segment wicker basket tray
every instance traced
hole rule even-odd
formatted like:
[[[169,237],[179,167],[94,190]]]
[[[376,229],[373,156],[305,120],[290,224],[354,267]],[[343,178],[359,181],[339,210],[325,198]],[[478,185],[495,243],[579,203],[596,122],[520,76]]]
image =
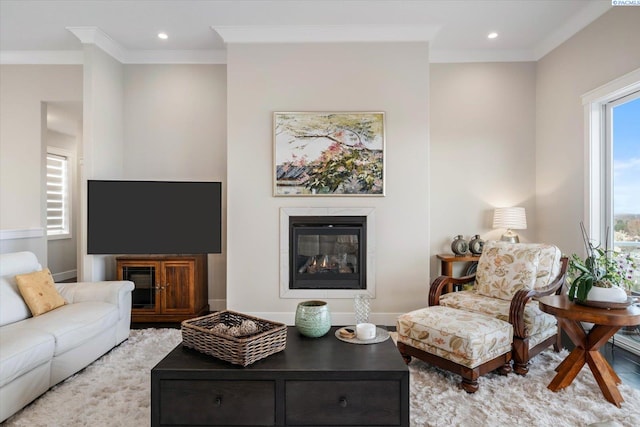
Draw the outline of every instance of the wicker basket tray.
[[[183,321],[181,325],[183,344],[185,346],[234,364],[246,366],[270,355],[285,349],[287,328],[285,324],[278,323],[236,312],[225,310],[208,315]],[[212,329],[217,325],[221,323],[229,327],[240,326],[244,320],[251,320],[256,324],[258,331],[250,335],[236,337],[218,332]]]

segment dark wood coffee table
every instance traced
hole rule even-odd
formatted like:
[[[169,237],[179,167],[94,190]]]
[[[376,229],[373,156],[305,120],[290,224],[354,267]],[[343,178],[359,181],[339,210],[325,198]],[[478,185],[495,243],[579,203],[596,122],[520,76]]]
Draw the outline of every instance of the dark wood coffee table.
[[[199,425],[226,426],[245,425],[264,426],[409,426],[409,370],[391,339],[381,343],[367,345],[349,344],[334,337],[335,327],[324,337],[312,339],[300,335],[294,327],[288,327],[286,349],[243,368],[179,345],[151,370],[151,426]]]
[[[585,364],[589,366],[605,398],[610,402],[619,407],[624,400],[616,386],[622,382],[604,357],[598,350],[603,345],[623,326],[632,326],[640,324],[640,307],[630,306],[624,309],[611,309],[582,306],[569,301],[566,295],[553,295],[540,298],[539,307],[541,311],[554,315],[562,328],[576,346],[574,349],[556,369],[557,373],[548,387],[551,391],[557,391],[570,385]],[[581,321],[595,324],[588,333],[583,328]]]

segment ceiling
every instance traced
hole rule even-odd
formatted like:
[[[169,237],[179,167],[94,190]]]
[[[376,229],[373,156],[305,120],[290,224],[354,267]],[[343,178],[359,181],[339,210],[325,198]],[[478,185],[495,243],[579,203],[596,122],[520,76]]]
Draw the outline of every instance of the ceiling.
[[[163,1],[131,0],[90,0],[58,1],[0,0],[0,59],[2,63],[14,63],[40,57],[43,62],[78,58],[82,49],[81,37],[70,29],[89,26],[121,54],[122,62],[224,62],[226,43],[251,42],[424,41],[429,41],[431,58],[433,62],[537,60],[611,8],[611,0],[472,0],[468,1],[448,0],[288,0],[244,0],[222,1],[167,0]],[[157,38],[158,31],[165,31],[169,36],[168,41]],[[489,41],[487,34],[493,31],[500,33],[498,38]]]

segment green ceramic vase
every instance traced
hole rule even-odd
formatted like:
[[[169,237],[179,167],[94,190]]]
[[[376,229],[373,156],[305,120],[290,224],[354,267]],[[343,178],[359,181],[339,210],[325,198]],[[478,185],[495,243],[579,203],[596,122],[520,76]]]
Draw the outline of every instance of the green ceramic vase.
[[[327,303],[324,301],[313,300],[311,301],[305,301],[298,304],[295,317],[295,326],[302,335],[313,338],[324,336],[331,329],[331,321],[329,309]]]

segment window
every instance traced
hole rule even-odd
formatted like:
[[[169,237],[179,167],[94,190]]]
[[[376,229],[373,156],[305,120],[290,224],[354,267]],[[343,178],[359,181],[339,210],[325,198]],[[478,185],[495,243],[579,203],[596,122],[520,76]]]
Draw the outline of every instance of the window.
[[[53,147],[49,147],[47,151],[47,175],[46,179],[47,207],[47,235],[49,239],[71,238],[71,189],[70,185],[71,181],[71,154],[64,150]]]
[[[618,252],[629,253],[636,259],[636,263],[640,265],[640,92],[636,92],[606,104],[606,134],[605,138],[606,154],[606,181],[605,226],[610,229],[610,247],[615,247]],[[634,292],[640,292],[640,271],[636,271]]]
[[[631,253],[640,265],[640,201],[637,196],[640,192],[640,110],[640,68],[624,76],[586,94],[582,98],[585,111],[586,162],[585,203],[585,222],[590,236],[599,243],[605,244],[619,251]],[[621,329],[613,339],[614,343],[640,355],[640,329],[630,327]],[[635,292],[640,291],[640,271],[636,270],[633,276],[636,283]]]

